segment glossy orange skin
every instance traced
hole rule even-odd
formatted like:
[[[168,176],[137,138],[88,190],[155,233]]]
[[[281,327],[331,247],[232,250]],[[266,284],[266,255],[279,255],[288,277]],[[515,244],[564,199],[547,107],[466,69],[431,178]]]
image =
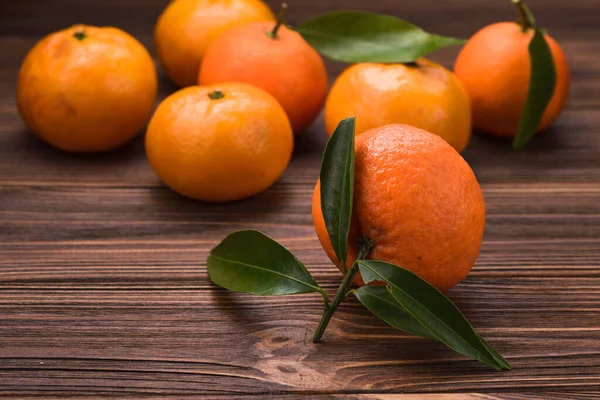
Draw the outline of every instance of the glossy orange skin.
[[[123,145],[143,130],[153,110],[157,94],[157,75],[152,58],[142,44],[128,34],[117,28],[78,25],[47,35],[28,52],[20,69],[17,85],[17,106],[23,120],[34,133],[48,143],[62,150],[74,152],[93,152],[109,150]],[[81,40],[77,39],[74,35],[82,32],[86,36]]]
[[[267,5],[262,0],[177,0],[170,3],[160,16],[155,28],[155,42],[157,55],[163,68],[172,81],[181,87],[195,85],[197,81],[198,71],[205,52],[211,42],[220,35],[233,27],[246,23],[258,21],[274,21],[275,17]]]
[[[519,121],[526,102],[530,78],[530,62],[528,47],[533,35],[533,30],[524,33],[518,24],[511,22],[502,22],[487,26],[475,34],[462,49],[458,56],[454,67],[454,71],[465,87],[471,99],[474,127],[478,130],[498,137],[515,137]],[[549,35],[544,35],[550,48],[556,68],[556,84],[553,96],[543,115],[537,132],[547,129],[558,118],[567,100],[570,83],[570,73],[566,57],[561,48]]]
[[[174,191],[191,198],[213,202],[227,202],[242,199],[266,190],[283,174],[291,158],[293,147],[293,133],[285,112],[274,98],[263,90],[249,85],[237,83],[228,83],[204,87],[194,86],[183,89],[167,97],[158,107],[150,122],[146,136],[146,152],[150,164],[161,180]],[[208,95],[216,90],[221,91],[225,96],[220,99],[211,99]]]
[[[268,35],[275,25],[270,22],[258,22],[233,28],[216,39],[207,50],[199,72],[198,81],[201,85],[232,81],[245,82],[261,88],[272,94],[282,105],[289,117],[294,132],[299,133],[311,124],[322,109],[328,89],[328,80],[325,66],[320,56],[298,33],[283,26],[278,30],[276,39]]]
[[[485,224],[485,205],[481,189],[471,168],[457,152],[438,136],[410,126],[393,124],[367,131],[356,138],[354,203],[347,266],[351,265],[357,254],[356,245],[361,234],[375,243],[368,258],[390,262],[410,270],[442,291],[447,291],[461,281],[470,271],[478,257]],[[321,211],[319,182],[315,187],[312,206],[313,221],[318,237],[328,256],[339,268],[340,264],[331,245]],[[364,285],[362,279],[358,276],[354,283]]]
[[[325,107],[325,121],[327,133],[331,136],[340,121],[347,117],[356,116],[356,135],[374,128],[388,124],[408,124],[428,131],[440,136],[460,152],[467,146],[471,133],[471,113],[469,99],[466,92],[454,74],[442,66],[425,59],[419,59],[415,65],[367,63],[356,64],[346,69],[336,80],[328,96]]]

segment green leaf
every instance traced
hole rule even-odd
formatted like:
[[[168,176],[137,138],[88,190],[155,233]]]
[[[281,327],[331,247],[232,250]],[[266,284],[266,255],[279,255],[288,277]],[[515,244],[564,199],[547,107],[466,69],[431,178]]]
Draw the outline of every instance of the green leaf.
[[[348,249],[348,239],[352,215],[354,184],[354,154],[355,118],[351,117],[341,121],[326,145],[320,171],[320,184],[321,206],[325,225],[335,253],[341,264],[345,266]]]
[[[258,295],[283,295],[314,292],[319,292],[327,299],[325,293],[313,279],[310,273],[300,261],[288,250],[280,244],[257,230],[245,230],[231,233],[221,243],[211,250],[207,260],[207,269],[211,281],[218,285],[235,292],[245,292]]]
[[[353,292],[359,301],[370,311],[376,316],[392,326],[396,328],[415,335],[433,339],[437,339],[434,335],[424,327],[409,313],[404,309],[388,291],[384,285],[370,286],[367,285],[359,288]]]
[[[368,260],[370,261],[359,261],[359,267],[363,280],[367,283],[374,281],[385,281],[388,285],[388,291],[405,310],[409,313],[438,340],[460,353],[478,360],[495,369],[510,369],[510,364],[477,334],[461,312],[444,294],[412,272],[401,267],[385,262]]]
[[[296,29],[308,43],[324,55],[335,60],[352,63],[365,62],[405,63],[413,62],[435,50],[444,47],[464,43],[464,40],[431,34],[408,22],[389,15],[351,11],[340,11],[322,14],[299,24]]]
[[[521,115],[517,132],[513,142],[513,148],[521,148],[529,142],[537,130],[544,112],[553,95],[556,83],[556,73],[554,63],[550,49],[540,29],[535,28],[535,32],[529,45],[529,53],[531,64],[530,82],[527,100],[522,114]]]

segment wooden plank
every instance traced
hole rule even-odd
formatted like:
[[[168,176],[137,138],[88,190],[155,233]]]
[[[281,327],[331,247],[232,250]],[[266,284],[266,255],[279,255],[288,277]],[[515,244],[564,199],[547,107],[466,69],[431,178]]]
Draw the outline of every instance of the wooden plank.
[[[516,284],[513,280],[480,288],[465,287],[463,310],[485,337],[506,355],[515,368],[510,374],[493,372],[432,342],[411,337],[386,326],[370,315],[353,299],[341,306],[322,344],[312,345],[310,338],[320,314],[319,303],[310,296],[265,300],[219,290],[204,293],[191,290],[164,291],[72,290],[3,291],[1,336],[7,338],[3,341],[0,383],[16,382],[21,387],[53,385],[60,387],[83,386],[90,392],[125,388],[132,390],[183,393],[190,390],[202,393],[250,393],[337,390],[382,393],[391,391],[430,392],[461,390],[479,391],[542,389],[598,390],[600,345],[597,339],[600,332],[594,319],[600,309],[597,290],[600,280],[575,282],[570,291],[562,281],[540,286]],[[572,288],[594,284],[587,297]],[[502,304],[502,309],[482,307],[481,295],[487,304]],[[550,303],[539,303],[536,299],[552,299]]]
[[[290,248],[309,258],[304,260],[309,264],[325,260],[315,237],[310,212],[313,185],[294,186],[281,184],[267,192],[246,201],[224,205],[203,204],[182,198],[165,188],[89,188],[38,186],[0,186],[0,196],[3,200],[3,207],[0,211],[0,233],[4,234],[0,245],[7,267],[15,263],[30,263],[48,251],[71,246],[75,262],[80,262],[101,249],[148,251],[180,252],[187,249],[196,251],[197,262],[203,261],[207,251],[233,229],[260,229],[282,241]],[[547,253],[560,254],[562,258],[544,261],[544,265],[562,263],[568,254],[581,258],[580,262],[593,264],[600,262],[600,252],[584,252],[583,248],[597,246],[600,233],[600,204],[597,200],[600,193],[600,184],[570,185],[566,184],[509,186],[504,184],[490,184],[483,187],[488,206],[482,258],[491,261],[503,257],[504,263],[521,264]],[[50,260],[44,257],[33,269],[41,267]],[[115,265],[129,261],[117,259],[112,261]],[[497,248],[498,256],[489,252]],[[77,255],[78,251],[84,251],[82,258]],[[153,254],[152,259],[161,255]]]
[[[310,394],[310,400],[514,400],[518,399],[527,400],[574,400],[597,399],[600,393],[578,392],[562,392],[558,393],[540,392],[519,392],[515,393],[475,393],[431,394],[341,394],[337,393],[325,394]],[[253,395],[245,394],[241,396],[235,395],[204,395],[200,396],[190,395],[186,395],[184,399],[225,400],[263,399],[265,395]],[[288,400],[303,400],[307,398],[307,395],[286,394],[278,393],[277,398]],[[88,392],[79,392],[71,391],[68,395],[85,395],[86,399],[103,399],[106,397],[89,396]],[[160,399],[181,399],[181,396],[161,395]],[[59,396],[44,396],[47,400],[62,399],[65,397]],[[36,396],[26,397],[20,396],[19,400],[30,400],[40,398]],[[131,400],[144,399],[148,397],[139,397],[134,395],[126,397]],[[22,395],[23,391],[18,393]]]
[[[282,393],[301,384],[298,376],[304,376],[302,390],[322,390],[314,376],[323,374],[336,383],[338,390],[370,390],[445,391],[457,389],[449,376],[430,376],[436,384],[407,379],[409,371],[421,377],[431,367],[439,374],[462,371],[465,379],[477,369],[477,382],[465,383],[460,390],[489,390],[511,388],[583,388],[593,390],[598,382],[600,287],[598,241],[584,229],[548,240],[547,232],[566,232],[576,217],[598,217],[598,185],[490,185],[485,191],[491,208],[488,225],[509,218],[485,242],[479,264],[465,282],[450,293],[479,330],[506,354],[519,373],[511,372],[511,379],[489,373],[436,344],[407,337],[368,315],[355,300],[345,303],[335,317],[324,345],[313,346],[308,339],[318,320],[322,302],[315,296],[264,298],[232,294],[211,286],[202,264],[217,232],[213,226],[204,240],[195,233],[186,238],[178,237],[183,231],[161,232],[166,238],[136,233],[121,237],[75,240],[55,235],[70,220],[70,230],[76,238],[83,236],[71,222],[92,224],[116,217],[113,233],[144,222],[158,224],[166,216],[171,223],[210,219],[224,213],[221,205],[213,213],[197,210],[194,203],[150,213],[142,205],[148,193],[142,189],[95,189],[93,198],[72,188],[8,188],[17,194],[0,216],[5,225],[14,215],[39,226],[43,211],[29,211],[33,205],[60,204],[55,227],[30,232],[53,232],[52,238],[31,236],[1,245],[8,266],[0,274],[5,289],[1,303],[3,328],[9,333],[0,354],[13,354],[47,363],[59,363],[70,371],[78,371],[75,378],[62,370],[40,378],[71,387],[74,380],[94,379],[96,371],[84,372],[78,362],[95,363],[107,347],[116,348],[123,359],[103,361],[120,370],[133,360],[151,370],[160,369],[153,357],[169,355],[163,362],[202,364],[219,360],[234,347],[235,358],[218,367],[251,369],[242,382],[226,379],[226,387],[253,392],[268,388]],[[311,231],[309,216],[301,213],[292,216],[274,211],[270,232],[298,255],[330,291],[339,283],[340,275],[329,265]],[[540,220],[537,236],[515,231],[516,219]],[[118,390],[119,385],[131,386],[132,377],[109,377],[110,387],[85,386],[88,391]],[[172,388],[135,377],[136,390],[168,393]],[[212,394],[204,379],[214,372],[194,371],[192,390]],[[309,208],[310,191],[295,193],[292,209]],[[550,229],[566,203],[573,207],[556,229]],[[578,380],[561,380],[564,367]],[[249,210],[248,214],[258,224],[265,217]],[[45,385],[37,381],[25,380],[23,386]],[[127,211],[119,215],[114,208],[126,205]],[[293,365],[297,373],[280,373]],[[167,373],[163,380],[181,382]],[[223,231],[238,228],[239,220]],[[401,376],[409,381],[397,382],[393,376]],[[338,370],[324,373],[325,365]],[[70,355],[57,361],[57,353]]]
[[[600,126],[600,114],[594,109],[566,110],[552,128],[535,138],[525,149],[513,151],[510,142],[475,133],[463,156],[471,164],[481,184],[502,183],[550,183],[554,182],[573,183],[600,182],[600,163],[599,156],[600,138],[595,127]],[[90,156],[66,154],[52,148],[23,130],[16,116],[4,117],[0,114],[0,185],[53,186],[63,186],[158,187],[162,186],[148,164],[144,153],[142,136],[126,147],[113,152]],[[297,139],[295,152],[290,166],[274,189],[285,187],[289,190],[309,190],[308,186],[315,184],[321,156],[327,137],[319,120],[315,125]]]
[[[519,152],[512,151],[509,142],[480,135],[474,136],[470,145],[464,155],[473,167],[482,182],[514,181],[519,182],[536,181],[574,181],[581,182],[599,180],[599,164],[596,152],[589,151],[590,146],[597,148],[599,139],[595,128],[600,122],[596,108],[600,107],[600,98],[594,94],[600,92],[600,64],[593,60],[594,55],[600,52],[600,42],[578,40],[563,42],[565,49],[571,60],[574,80],[567,110],[550,130],[534,140],[529,147]],[[99,184],[97,174],[103,174],[119,185],[157,185],[154,175],[147,166],[143,152],[143,142],[139,139],[123,149],[109,154],[92,157],[65,155],[40,142],[29,134],[16,113],[14,95],[0,98],[0,163],[5,163],[0,169],[0,182],[15,182],[63,184],[67,182],[77,184]],[[326,138],[322,129],[322,120],[318,120],[311,129],[298,139],[294,160],[284,179],[293,174],[303,174],[292,178],[302,180],[308,175],[314,177],[319,164],[318,154],[322,151]],[[0,37],[0,45],[9,55],[0,67],[0,92],[10,94],[15,92],[14,73],[26,51],[38,38]],[[433,58],[450,67],[458,49],[449,49],[440,52]],[[162,80],[161,99],[175,89],[166,80]],[[343,64],[329,63],[330,72],[332,77],[341,70]],[[151,49],[151,37],[145,36],[144,40]],[[32,175],[40,178],[40,182],[31,182]],[[36,157],[37,163],[30,163],[30,157]],[[38,163],[42,164],[44,170],[42,175]],[[77,170],[71,167],[77,163]]]

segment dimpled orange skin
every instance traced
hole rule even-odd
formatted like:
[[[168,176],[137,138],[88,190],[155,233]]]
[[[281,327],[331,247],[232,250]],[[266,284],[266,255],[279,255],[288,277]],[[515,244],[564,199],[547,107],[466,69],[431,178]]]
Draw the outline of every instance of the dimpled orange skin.
[[[471,113],[469,99],[466,92],[454,74],[445,68],[426,59],[419,59],[415,65],[367,63],[356,64],[346,69],[334,82],[325,105],[325,121],[327,133],[331,136],[341,119],[356,116],[356,135],[380,126],[396,123],[411,125],[439,135],[458,151],[462,152],[469,142],[471,131]]]
[[[261,88],[272,94],[280,103],[287,112],[294,132],[299,133],[311,124],[322,109],[328,89],[328,80],[325,66],[320,56],[298,33],[283,26],[278,30],[276,38],[272,38],[267,34],[274,28],[274,22],[258,22],[233,28],[216,39],[208,48],[200,69],[198,80],[201,85],[232,81],[245,82]]]
[[[530,78],[530,62],[528,47],[533,35],[533,30],[523,33],[519,24],[511,22],[503,22],[490,25],[477,32],[467,43],[458,55],[454,68],[456,74],[465,87],[471,99],[474,127],[482,132],[501,137],[515,137],[520,118],[526,102]],[[549,35],[544,35],[552,54],[556,70],[556,84],[554,94],[543,115],[537,132],[547,129],[559,116],[567,100],[570,83],[570,76],[568,64],[565,55],[559,45]]]
[[[160,104],[150,122],[146,137],[146,152],[150,164],[161,180],[174,191],[191,198],[213,202],[226,202],[242,199],[266,190],[283,174],[290,160],[293,148],[293,134],[286,113],[272,96],[260,89],[245,84],[230,83],[204,87],[196,86],[183,89],[169,96]],[[208,95],[216,90],[221,91],[225,96],[220,99],[211,99]]]
[[[390,262],[410,270],[442,291],[447,291],[461,281],[468,274],[478,257],[485,224],[485,206],[482,192],[471,168],[457,152],[438,136],[410,126],[393,124],[367,131],[356,138],[354,203],[347,266],[351,265],[357,254],[356,242],[361,234],[374,242],[368,258]],[[320,206],[320,181],[315,187],[312,206],[313,220],[318,237],[328,256],[339,267],[340,263],[336,257],[327,233]],[[364,285],[362,279],[358,276],[354,283]]]
[[[78,25],[47,35],[28,52],[20,69],[17,85],[17,106],[23,120],[35,134],[48,143],[62,150],[74,152],[92,152],[109,150],[123,145],[143,130],[153,110],[157,92],[157,74],[151,57],[143,45],[130,35],[117,28]],[[80,40],[73,36],[78,33],[86,35]]]
[[[262,0],[177,0],[170,3],[160,16],[155,28],[155,42],[157,55],[168,76],[180,87],[195,85],[197,81],[198,70],[205,52],[211,42],[232,27],[249,22],[262,21],[274,21],[275,17],[267,5]]]

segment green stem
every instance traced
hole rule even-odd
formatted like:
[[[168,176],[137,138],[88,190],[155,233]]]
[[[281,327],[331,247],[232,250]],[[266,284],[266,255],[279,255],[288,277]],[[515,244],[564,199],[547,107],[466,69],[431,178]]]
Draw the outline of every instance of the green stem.
[[[351,267],[345,275],[343,280],[332,302],[325,310],[321,320],[313,337],[313,342],[315,343],[321,340],[323,334],[328,325],[329,322],[335,311],[341,302],[345,297],[347,289],[351,283],[358,272],[358,263],[354,262]]]
[[[325,291],[323,289],[319,288],[318,290],[321,295],[323,296],[324,300],[325,307],[326,309],[329,307],[330,301],[329,297]]]
[[[361,240],[360,248],[357,256],[350,269],[345,274],[342,282],[329,306],[325,308],[325,310],[321,320],[313,337],[313,342],[315,343],[320,341],[326,329],[331,318],[341,302],[346,296],[349,290],[349,287],[359,270],[358,261],[365,259],[368,255],[373,245],[372,241],[365,240]]]
[[[523,32],[526,32],[528,29],[535,28],[535,20],[532,13],[526,5],[520,0],[512,0],[512,2],[517,8],[521,21],[521,25]]]
[[[277,35],[278,31],[283,23],[284,23],[285,17],[288,7],[287,3],[283,2],[281,5],[280,11],[277,20],[276,24],[272,31],[268,32],[268,35],[273,39],[277,38]]]

